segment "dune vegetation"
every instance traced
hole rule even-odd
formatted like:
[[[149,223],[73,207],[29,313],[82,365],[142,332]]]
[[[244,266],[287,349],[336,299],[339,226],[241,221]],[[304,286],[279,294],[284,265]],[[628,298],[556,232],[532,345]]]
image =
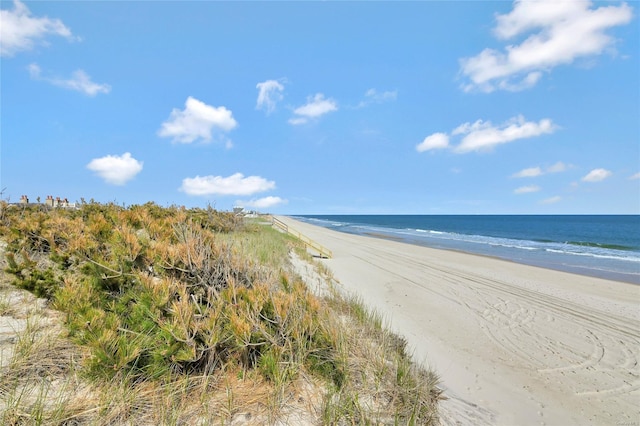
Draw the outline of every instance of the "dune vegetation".
[[[0,354],[0,424],[437,424],[439,392],[437,375],[412,362],[404,340],[385,329],[383,319],[355,299],[342,294],[327,269],[315,263],[316,270],[326,284],[325,296],[315,295],[291,266],[292,256],[314,263],[301,243],[258,220],[249,221],[214,209],[165,208],[151,203],[126,207],[110,204],[84,203],[77,209],[52,209],[41,206],[0,206],[0,227],[4,269],[0,291],[0,321],[24,324]],[[15,288],[30,291],[34,296],[15,296]]]

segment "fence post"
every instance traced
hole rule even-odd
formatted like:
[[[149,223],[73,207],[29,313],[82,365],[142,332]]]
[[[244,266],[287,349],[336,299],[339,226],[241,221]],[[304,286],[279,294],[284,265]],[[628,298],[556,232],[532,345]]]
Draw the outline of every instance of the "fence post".
[[[295,230],[289,228],[288,225],[277,219],[276,217],[272,216],[272,225],[297,238],[307,246],[317,251],[322,258],[331,258],[333,253],[329,250],[317,243]]]

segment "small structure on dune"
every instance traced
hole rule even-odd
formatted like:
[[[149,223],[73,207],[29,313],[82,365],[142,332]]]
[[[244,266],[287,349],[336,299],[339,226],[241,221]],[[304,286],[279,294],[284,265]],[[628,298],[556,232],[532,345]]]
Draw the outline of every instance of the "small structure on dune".
[[[234,206],[233,208],[233,212],[235,216],[243,217],[254,218],[259,216],[259,213],[255,211],[250,211],[241,206]]]
[[[49,195],[48,195],[45,201],[45,205],[50,207],[57,208],[73,208],[75,207],[75,203],[69,203],[68,199],[66,198],[62,199],[59,197],[53,198],[53,196]]]
[[[48,195],[45,200],[44,205],[51,208],[76,208],[76,203],[70,203],[67,198],[61,199],[59,196],[54,199],[52,195]],[[37,203],[31,203],[27,195],[22,195],[18,203],[14,203],[11,205],[22,206],[32,206],[43,205],[40,202],[40,197],[37,197]]]

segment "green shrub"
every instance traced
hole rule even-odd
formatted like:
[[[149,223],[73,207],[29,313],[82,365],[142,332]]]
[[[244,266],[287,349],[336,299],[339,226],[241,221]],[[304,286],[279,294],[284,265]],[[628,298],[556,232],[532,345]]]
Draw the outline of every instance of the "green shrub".
[[[353,423],[369,421],[353,383],[360,373],[354,373],[352,353],[359,345],[347,337],[343,316],[367,331],[367,337],[385,341],[381,364],[395,363],[394,377],[387,366],[372,376],[383,378],[397,388],[395,401],[416,407],[418,420],[430,413],[433,399],[425,399],[405,351],[405,340],[384,334],[381,317],[358,301],[335,297],[330,301],[322,301],[310,293],[306,285],[286,267],[290,251],[303,251],[301,244],[289,236],[257,223],[245,224],[233,214],[207,209],[162,208],[152,203],[125,208],[112,204],[89,203],[76,210],[26,208],[3,210],[1,219],[6,226],[0,232],[7,243],[7,272],[13,276],[15,285],[51,300],[54,307],[64,313],[69,336],[87,351],[85,373],[95,381],[110,383],[120,380],[135,386],[145,383],[166,383],[194,376],[206,376],[226,371],[235,372],[240,377],[257,377],[275,387],[280,394],[306,372],[323,381],[329,389],[324,412],[333,412],[333,418]],[[406,420],[408,415],[403,411],[397,418]]]

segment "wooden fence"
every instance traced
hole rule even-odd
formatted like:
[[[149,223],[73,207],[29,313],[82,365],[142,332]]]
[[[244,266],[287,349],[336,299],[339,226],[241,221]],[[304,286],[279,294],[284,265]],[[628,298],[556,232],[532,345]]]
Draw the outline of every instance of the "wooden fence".
[[[307,237],[302,234],[296,230],[291,228],[286,224],[278,219],[272,216],[272,222],[273,226],[295,237],[301,241],[307,246],[318,252],[321,258],[332,258],[332,252],[328,249]]]

